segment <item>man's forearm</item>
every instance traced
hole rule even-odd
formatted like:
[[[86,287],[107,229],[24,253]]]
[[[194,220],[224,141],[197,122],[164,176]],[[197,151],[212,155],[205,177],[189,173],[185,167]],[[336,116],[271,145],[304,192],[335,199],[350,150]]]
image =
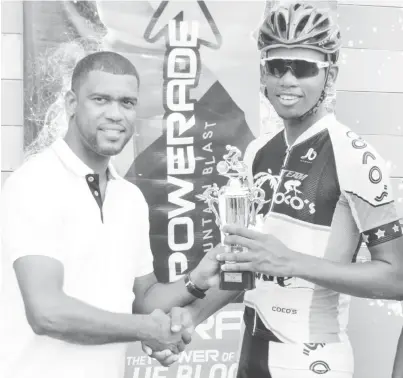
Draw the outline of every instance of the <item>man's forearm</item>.
[[[156,327],[155,323],[149,315],[138,315],[114,313],[106,311],[96,308],[69,296],[64,295],[53,302],[51,307],[42,309],[40,315],[36,315],[34,319],[29,319],[32,327],[36,333],[59,339],[76,344],[93,345],[122,342],[129,342],[147,340],[154,337],[152,334]]]
[[[162,283],[155,283],[146,292],[143,299],[141,300],[136,299],[134,303],[133,313],[150,313],[157,308],[167,313],[174,307],[184,307],[198,298],[189,293],[182,278],[176,282],[164,284]]]
[[[164,284],[156,282],[147,290],[143,298],[139,298],[136,296],[133,309],[133,313],[149,313],[157,308],[162,310],[167,313],[174,307],[183,307],[191,303],[197,299],[195,296],[188,291],[185,285],[184,277],[179,280],[171,283]],[[193,283],[200,289],[208,289],[209,287],[208,279],[196,269],[190,273],[190,277]]]
[[[393,369],[392,378],[402,378],[403,376],[403,328],[399,339],[395,357]]]
[[[348,294],[354,296],[367,298],[398,299],[402,298],[403,288],[403,277],[401,272],[389,263],[381,261],[374,261],[363,263],[355,263],[345,264],[304,255],[295,269],[295,276],[341,293]]]

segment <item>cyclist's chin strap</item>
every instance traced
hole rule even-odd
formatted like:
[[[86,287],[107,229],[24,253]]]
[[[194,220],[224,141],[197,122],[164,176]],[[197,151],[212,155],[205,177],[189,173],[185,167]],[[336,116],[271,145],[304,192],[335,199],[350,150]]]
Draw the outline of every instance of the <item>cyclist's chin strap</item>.
[[[326,91],[327,90],[323,89],[319,99],[318,100],[318,101],[313,108],[308,111],[301,116],[297,118],[300,121],[304,120],[305,118],[314,114],[315,114],[322,103],[325,99],[327,95]],[[326,87],[327,80],[326,79],[325,86]]]
[[[301,116],[297,118],[300,121],[304,120],[305,118],[314,114],[317,112],[320,106],[325,99],[327,95],[326,88],[329,76],[329,74],[331,66],[330,66],[326,68],[326,74],[324,87],[318,100],[316,104],[309,110]],[[330,57],[328,57],[329,62],[330,61]]]

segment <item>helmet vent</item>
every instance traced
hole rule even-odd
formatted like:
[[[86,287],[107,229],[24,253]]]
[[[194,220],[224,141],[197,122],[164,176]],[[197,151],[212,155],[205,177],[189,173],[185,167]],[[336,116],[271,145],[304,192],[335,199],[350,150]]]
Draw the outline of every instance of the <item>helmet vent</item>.
[[[309,20],[309,15],[308,15],[304,17],[303,17],[298,24],[298,26],[296,32],[297,36],[303,31]]]
[[[314,37],[314,40],[319,42],[322,41],[326,41],[327,36],[327,32],[326,31],[324,32],[319,34]]]
[[[281,15],[278,20],[278,26],[280,31],[283,35],[287,35],[285,34],[287,31],[287,22],[284,17],[285,16]]]
[[[317,14],[314,19],[313,23],[316,24],[318,21],[322,16],[321,14]]]
[[[329,23],[328,19],[324,19],[322,22],[315,26],[318,28],[323,27],[323,28],[327,28],[329,27]]]

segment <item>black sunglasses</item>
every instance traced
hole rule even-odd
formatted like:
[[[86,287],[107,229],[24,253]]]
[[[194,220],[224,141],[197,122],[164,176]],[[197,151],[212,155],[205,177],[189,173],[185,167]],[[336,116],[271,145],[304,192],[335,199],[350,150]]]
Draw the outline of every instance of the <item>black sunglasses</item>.
[[[269,58],[265,58],[261,60],[261,64],[266,67],[266,71],[271,75],[280,78],[290,69],[293,74],[297,79],[313,77],[317,76],[321,68],[329,67],[330,63],[326,62],[305,59],[279,58],[271,57]]]

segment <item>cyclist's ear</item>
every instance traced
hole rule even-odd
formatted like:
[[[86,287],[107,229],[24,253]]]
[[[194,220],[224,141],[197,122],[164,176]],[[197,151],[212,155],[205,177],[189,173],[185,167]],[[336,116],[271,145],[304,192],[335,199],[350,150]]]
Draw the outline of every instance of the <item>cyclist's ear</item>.
[[[328,77],[327,86],[331,87],[332,86],[334,85],[337,79],[338,75],[339,69],[338,65],[332,65],[329,69],[329,73]]]

